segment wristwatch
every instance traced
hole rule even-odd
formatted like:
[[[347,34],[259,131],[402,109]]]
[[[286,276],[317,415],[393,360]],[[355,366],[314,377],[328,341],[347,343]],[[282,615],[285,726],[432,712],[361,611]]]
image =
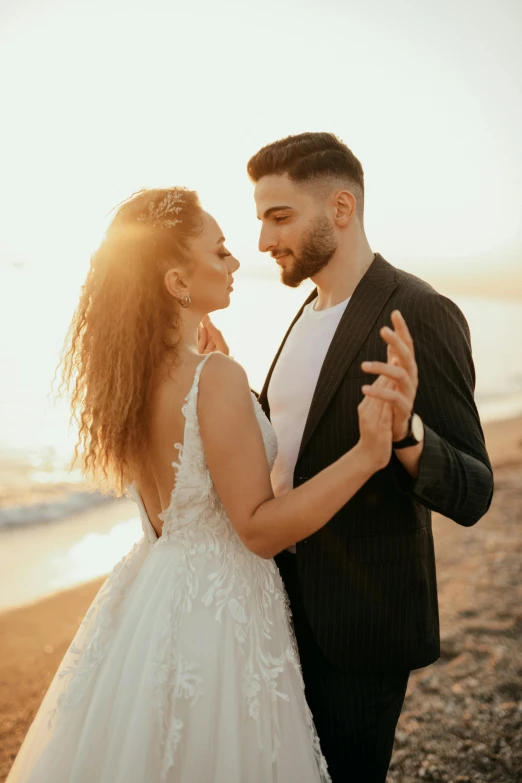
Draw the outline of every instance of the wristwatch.
[[[399,441],[391,443],[394,450],[415,446],[422,442],[424,438],[424,426],[422,420],[418,414],[414,413],[409,420],[408,431],[406,437]]]

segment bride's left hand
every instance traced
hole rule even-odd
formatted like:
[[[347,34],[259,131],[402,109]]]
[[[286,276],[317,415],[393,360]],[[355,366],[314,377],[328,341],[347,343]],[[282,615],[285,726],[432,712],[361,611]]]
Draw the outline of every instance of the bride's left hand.
[[[388,346],[388,363],[369,361],[363,362],[362,367],[363,371],[372,374],[385,376],[394,382],[392,387],[383,388],[375,385],[363,386],[363,393],[368,396],[391,402],[393,407],[393,415],[392,436],[394,442],[402,440],[408,433],[410,419],[412,415],[418,386],[418,368],[415,360],[414,343],[405,321],[403,317],[399,311],[394,311],[391,316],[394,330],[384,326],[379,333]]]

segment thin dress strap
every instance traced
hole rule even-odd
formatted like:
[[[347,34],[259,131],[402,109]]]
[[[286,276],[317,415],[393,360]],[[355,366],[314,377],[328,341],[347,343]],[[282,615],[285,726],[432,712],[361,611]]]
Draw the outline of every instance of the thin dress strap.
[[[212,352],[207,354],[203,360],[199,364],[196,369],[192,389],[191,391],[198,390],[199,382],[202,370],[208,359],[212,356],[218,352]]]
[[[199,383],[202,370],[209,358],[217,352],[211,352],[199,363],[196,369],[193,382],[191,387],[185,399],[185,403],[182,409],[183,414],[184,414],[186,418],[188,407],[193,398],[197,400],[198,395]]]

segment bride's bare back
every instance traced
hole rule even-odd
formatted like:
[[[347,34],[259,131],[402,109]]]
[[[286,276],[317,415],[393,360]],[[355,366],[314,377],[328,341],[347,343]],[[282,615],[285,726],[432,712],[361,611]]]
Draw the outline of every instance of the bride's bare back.
[[[166,370],[158,380],[151,402],[149,420],[149,458],[136,477],[135,486],[140,495],[150,521],[157,535],[161,536],[163,522],[158,515],[168,507],[176,481],[176,473],[172,465],[179,460],[179,451],[177,446],[182,445],[184,440],[185,418],[182,411],[187,396],[193,383],[196,369],[202,360],[201,355],[187,351],[174,369]]]

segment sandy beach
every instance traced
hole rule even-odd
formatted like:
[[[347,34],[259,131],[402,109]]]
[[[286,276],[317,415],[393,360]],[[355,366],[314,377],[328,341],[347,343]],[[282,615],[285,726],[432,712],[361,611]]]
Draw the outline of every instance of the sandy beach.
[[[520,640],[522,633],[522,543],[519,532],[522,513],[522,417],[485,425],[488,448],[495,468],[496,490],[494,502],[487,516],[476,526],[468,530],[438,516],[434,521],[439,581],[443,653],[439,663],[413,674],[397,734],[395,754],[389,778],[393,783],[411,783],[420,779],[464,783],[522,781],[522,669],[520,663]],[[0,615],[0,781],[4,780],[33,716],[58,665],[102,580],[96,580]],[[106,508],[92,510],[90,519],[81,523],[95,526]]]

